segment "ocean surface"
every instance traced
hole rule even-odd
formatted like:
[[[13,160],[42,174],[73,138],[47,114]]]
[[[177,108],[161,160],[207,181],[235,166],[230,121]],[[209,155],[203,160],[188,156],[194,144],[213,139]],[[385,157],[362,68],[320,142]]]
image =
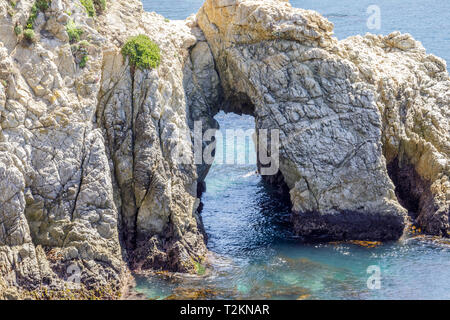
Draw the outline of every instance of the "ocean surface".
[[[206,180],[207,188],[202,199],[204,205],[202,216],[209,239],[208,243],[212,264],[203,275],[193,276],[160,274],[151,276],[136,276],[137,290],[150,299],[180,298],[235,299],[450,299],[450,244],[412,236],[400,242],[385,244],[372,248],[349,244],[321,244],[309,245],[301,244],[291,232],[289,221],[289,206],[270,185],[265,184],[256,173],[255,163],[224,165],[217,161],[213,166]],[[428,51],[450,61],[450,1],[434,0],[332,1],[311,0],[305,1],[295,0],[290,2],[295,6],[319,11],[335,24],[335,34],[339,39],[368,32],[386,34],[396,30],[409,33],[422,42]],[[142,0],[147,11],[155,11],[171,19],[183,19],[197,11],[203,0]],[[224,135],[227,129],[254,129],[253,117],[220,113],[217,117]],[[381,8],[381,30],[368,30],[366,8],[375,3]],[[255,151],[251,139],[238,142],[237,149],[251,154]]]

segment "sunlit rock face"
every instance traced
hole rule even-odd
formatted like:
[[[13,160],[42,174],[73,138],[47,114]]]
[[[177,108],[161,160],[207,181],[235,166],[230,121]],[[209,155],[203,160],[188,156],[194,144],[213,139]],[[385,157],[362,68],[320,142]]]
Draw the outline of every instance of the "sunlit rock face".
[[[444,61],[432,55],[427,55],[423,47],[408,35],[394,33],[386,37],[370,35],[353,37],[340,42],[332,37],[333,25],[316,12],[292,8],[288,1],[261,1],[253,0],[233,1],[207,0],[197,15],[198,23],[205,34],[214,56],[226,99],[236,101],[245,96],[253,105],[258,129],[281,129],[280,170],[289,188],[294,212],[293,219],[297,232],[308,239],[328,240],[335,239],[372,239],[385,240],[398,239],[403,233],[407,212],[400,204],[413,200],[415,213],[422,228],[433,234],[446,235],[448,231],[449,195],[449,122],[450,82]],[[400,168],[407,168],[409,190],[402,184],[397,184],[397,192],[387,169],[395,160]],[[404,193],[415,195],[412,200],[402,199]]]
[[[78,1],[54,0],[45,12],[39,12],[34,23],[34,40],[28,42],[16,27],[26,25],[34,0],[21,0],[13,7],[10,1],[0,0],[0,298],[26,298],[89,297],[118,298],[131,270],[160,269],[193,273],[207,253],[198,208],[209,165],[195,163],[192,130],[196,121],[201,121],[203,130],[219,128],[214,116],[219,110],[255,115],[257,129],[279,129],[281,138],[280,172],[267,179],[288,185],[293,207],[293,224],[300,235],[313,240],[347,239],[378,240],[398,239],[404,230],[408,209],[425,232],[437,235],[448,235],[449,193],[449,125],[450,83],[444,61],[426,53],[422,46],[407,35],[353,37],[339,42],[332,35],[333,25],[317,13],[293,8],[286,1],[207,1],[198,14],[183,21],[169,21],[154,13],[145,13],[139,0],[108,1],[108,9],[92,19]],[[128,38],[140,34],[147,34],[161,48],[161,66],[145,71],[131,66],[120,50]],[[69,21],[83,31],[78,42],[71,40],[66,28]]]
[[[58,298],[69,288],[69,295],[85,298],[98,289],[102,298],[117,298],[126,281],[129,270],[161,269],[174,271],[193,272],[196,264],[204,259],[206,248],[202,233],[198,229],[197,168],[194,164],[188,117],[187,100],[193,101],[199,85],[188,86],[205,71],[209,75],[215,73],[214,64],[202,62],[194,56],[207,53],[202,33],[192,21],[167,22],[159,15],[144,12],[140,1],[108,1],[108,9],[95,19],[90,18],[78,1],[54,0],[45,13],[39,11],[34,26],[35,39],[28,41],[14,31],[14,26],[25,25],[34,1],[21,0],[14,9],[8,0],[0,0],[0,264],[0,298],[41,297],[43,288]],[[147,34],[160,46],[162,59],[158,69],[142,70],[131,67],[121,54],[121,49],[127,38],[138,34]],[[189,103],[195,107],[208,109],[219,80],[206,86],[202,83],[211,98]],[[83,32],[79,42],[70,43],[66,27],[69,20]],[[83,46],[88,57],[86,65],[82,67],[78,49]],[[181,163],[174,156],[174,149],[184,153],[186,159]]]

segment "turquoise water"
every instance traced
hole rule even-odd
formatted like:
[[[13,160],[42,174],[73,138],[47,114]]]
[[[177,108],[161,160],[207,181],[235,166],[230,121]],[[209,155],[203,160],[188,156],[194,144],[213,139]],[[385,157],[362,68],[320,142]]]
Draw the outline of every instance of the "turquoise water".
[[[176,298],[247,299],[450,299],[450,245],[423,238],[411,238],[401,242],[385,244],[372,249],[350,244],[331,244],[309,245],[300,244],[290,230],[289,217],[289,206],[272,187],[266,184],[255,174],[256,168],[254,164],[238,165],[222,165],[215,162],[206,180],[207,189],[202,198],[204,205],[202,216],[209,239],[208,247],[211,252],[211,265],[204,276],[171,275],[136,276],[137,291],[152,299]],[[382,33],[394,30],[396,24],[401,31],[409,32],[418,38],[424,37],[425,46],[433,52],[449,60],[449,45],[447,32],[449,24],[448,14],[449,4],[437,1],[379,1],[383,16]],[[336,25],[336,33],[339,37],[365,32],[365,9],[369,2],[363,1],[359,2],[341,1],[346,5],[341,7],[332,1],[311,1],[291,1],[308,9],[315,9],[328,16]],[[156,11],[172,19],[182,19],[198,9],[202,1],[153,1],[144,1],[146,9]],[[226,129],[250,129],[254,127],[253,117],[219,113],[217,117],[224,135]],[[367,283],[371,275],[367,272],[370,265],[380,269],[379,288],[370,289]],[[239,148],[254,152],[253,142],[249,138],[246,143],[240,143]],[[435,30],[433,41],[425,36]],[[417,23],[408,22],[409,17],[415,17]],[[392,10],[383,9],[391,2]],[[434,12],[434,17],[427,17]]]

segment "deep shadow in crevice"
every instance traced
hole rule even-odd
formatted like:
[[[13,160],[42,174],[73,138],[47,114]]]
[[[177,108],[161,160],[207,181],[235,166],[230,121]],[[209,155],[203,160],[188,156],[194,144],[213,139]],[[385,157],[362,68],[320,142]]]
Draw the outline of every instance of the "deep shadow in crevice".
[[[285,203],[289,203],[289,205],[291,205],[290,196],[290,190],[285,181],[283,174],[279,171],[278,170],[277,174],[269,176],[262,176],[263,181],[268,184],[272,186],[273,189],[276,193],[280,200],[281,201]]]
[[[411,218],[417,219],[426,205],[433,197],[430,188],[430,183],[422,179],[416,171],[414,166],[407,161],[400,161],[398,157],[397,157],[387,165],[388,174],[395,186],[395,190],[398,201],[403,207],[407,209]]]
[[[255,117],[255,107],[253,103],[248,95],[244,93],[239,92],[232,96],[227,98],[225,102],[221,105],[220,111],[224,111],[226,113],[234,113],[240,115],[246,114]]]

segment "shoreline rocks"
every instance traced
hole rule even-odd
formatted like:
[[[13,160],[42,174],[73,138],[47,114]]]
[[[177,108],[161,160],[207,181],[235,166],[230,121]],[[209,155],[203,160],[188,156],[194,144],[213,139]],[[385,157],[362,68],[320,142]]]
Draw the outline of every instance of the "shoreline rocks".
[[[251,103],[257,129],[280,129],[280,172],[290,190],[295,231],[307,240],[396,240],[400,238],[407,222],[407,210],[400,205],[402,194],[416,194],[418,222],[428,232],[448,237],[449,223],[449,114],[450,82],[444,61],[432,55],[427,55],[424,48],[409,35],[396,33],[386,36],[365,35],[339,41],[332,37],[333,25],[316,12],[294,8],[286,1],[230,1],[225,7],[218,0],[207,0],[197,15],[198,22],[212,50],[224,90],[225,99],[235,102],[244,101],[238,109]],[[397,157],[402,159],[400,167],[406,168],[408,189],[397,181],[392,182],[388,168]]]
[[[53,0],[47,9],[38,12],[33,24],[35,39],[26,42],[17,27],[27,24],[34,1],[20,0],[14,8],[7,0],[0,1],[0,298],[118,298],[132,270],[160,269],[178,272],[194,272],[205,260],[207,252],[199,209],[201,192],[210,166],[194,164],[192,123],[201,121],[204,129],[219,129],[214,117],[220,110],[254,115],[257,129],[279,129],[281,133],[280,173],[268,179],[289,189],[293,210],[293,224],[298,233],[311,240],[392,240],[401,236],[407,220],[407,208],[422,230],[432,235],[449,236],[449,128],[450,82],[444,61],[426,53],[424,48],[410,36],[396,33],[386,36],[358,36],[340,41],[332,37],[333,25],[316,12],[292,8],[287,1],[227,1],[207,0],[198,14],[183,21],[168,21],[158,14],[145,12],[139,0],[109,1],[106,10],[93,19],[77,1]],[[128,39],[139,34],[146,34],[161,49],[161,64],[157,69],[143,70],[130,66],[120,50]],[[185,161],[179,162],[177,152],[183,154]]]

